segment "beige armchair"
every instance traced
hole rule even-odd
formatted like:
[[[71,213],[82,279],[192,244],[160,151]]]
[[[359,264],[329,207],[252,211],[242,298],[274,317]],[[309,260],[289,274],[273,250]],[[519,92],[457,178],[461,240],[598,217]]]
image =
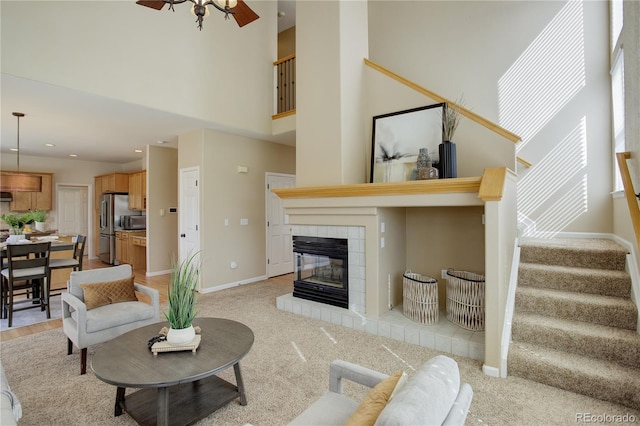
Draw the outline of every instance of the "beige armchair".
[[[89,309],[85,301],[85,292],[81,285],[92,285],[110,283],[130,278],[132,274],[131,265],[124,264],[119,266],[113,267],[71,272],[68,284],[67,293],[62,293],[62,312],[63,330],[68,339],[68,348],[67,353],[71,355],[74,343],[81,351],[81,374],[86,374],[87,356],[87,348],[92,345],[108,341],[131,330],[159,321],[159,291],[134,282],[134,290],[149,297],[151,304],[134,300],[128,301],[120,301],[116,298],[113,302]]]

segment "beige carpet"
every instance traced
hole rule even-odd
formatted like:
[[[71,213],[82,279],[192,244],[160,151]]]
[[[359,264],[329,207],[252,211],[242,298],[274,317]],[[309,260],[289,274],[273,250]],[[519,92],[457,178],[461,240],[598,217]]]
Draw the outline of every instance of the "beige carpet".
[[[248,325],[255,332],[255,342],[251,351],[241,362],[249,405],[242,407],[235,401],[197,424],[206,425],[284,425],[328,389],[328,364],[338,357],[389,373],[403,369],[410,373],[423,362],[436,355],[436,351],[365,333],[277,310],[275,297],[292,291],[291,286],[272,283],[256,283],[202,296],[200,300],[200,315],[235,319]],[[134,424],[126,414],[118,418],[113,418],[114,387],[98,380],[90,371],[84,376],[79,376],[79,352],[66,356],[66,339],[60,329],[4,342],[0,348],[2,361],[12,388],[22,401],[24,414],[20,425],[87,425]],[[631,414],[640,422],[640,413],[623,407],[515,377],[504,379],[491,378],[482,373],[480,362],[454,356],[458,360],[463,381],[469,382],[474,389],[474,397],[467,421],[468,425],[575,425],[577,417],[585,414],[609,416]],[[345,390],[356,398],[360,398],[367,390],[350,384]],[[221,375],[227,380],[234,381],[232,369]],[[99,346],[89,350],[90,357]]]
[[[601,239],[559,239],[548,240],[526,240],[522,242],[512,333],[512,344],[509,351],[509,374],[640,410],[640,335],[637,331],[638,311],[631,297],[631,277],[625,270],[626,249],[611,240]]]

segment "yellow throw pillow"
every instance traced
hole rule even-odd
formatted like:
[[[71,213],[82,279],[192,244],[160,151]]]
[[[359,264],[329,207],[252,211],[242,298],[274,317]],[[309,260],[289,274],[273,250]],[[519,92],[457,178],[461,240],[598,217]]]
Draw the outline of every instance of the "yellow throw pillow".
[[[135,293],[134,286],[134,276],[120,280],[105,282],[79,284],[84,293],[84,300],[87,310],[93,309],[105,305],[115,303],[138,300]]]
[[[395,374],[382,381],[371,390],[362,401],[355,411],[345,423],[345,426],[355,426],[374,425],[381,412],[385,407],[391,396],[398,382],[403,375],[403,371],[400,371]]]

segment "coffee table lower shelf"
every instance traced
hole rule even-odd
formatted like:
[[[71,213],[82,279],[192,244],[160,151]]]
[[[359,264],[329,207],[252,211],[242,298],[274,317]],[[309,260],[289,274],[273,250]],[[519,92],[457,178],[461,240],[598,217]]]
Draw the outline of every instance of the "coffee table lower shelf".
[[[202,419],[237,398],[241,398],[241,404],[246,405],[237,386],[214,375],[194,382],[190,382],[163,388],[146,388],[138,390],[128,395],[124,396],[124,388],[118,388],[116,399],[116,416],[124,411],[140,425],[153,425],[164,424],[163,420],[157,418],[159,413],[168,413],[168,425],[188,425]],[[167,406],[159,410],[159,404],[163,403],[162,392],[166,392],[168,398],[165,402]]]

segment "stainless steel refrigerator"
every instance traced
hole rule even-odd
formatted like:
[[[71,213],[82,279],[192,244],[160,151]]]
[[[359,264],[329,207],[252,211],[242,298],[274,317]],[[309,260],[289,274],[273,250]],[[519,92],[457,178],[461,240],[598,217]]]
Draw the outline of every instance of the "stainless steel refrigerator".
[[[100,217],[99,222],[100,230],[99,257],[102,262],[114,265],[116,264],[115,253],[116,240],[115,231],[122,229],[120,222],[120,217],[126,215],[141,215],[141,211],[131,211],[128,207],[128,194],[102,194],[100,200]]]

